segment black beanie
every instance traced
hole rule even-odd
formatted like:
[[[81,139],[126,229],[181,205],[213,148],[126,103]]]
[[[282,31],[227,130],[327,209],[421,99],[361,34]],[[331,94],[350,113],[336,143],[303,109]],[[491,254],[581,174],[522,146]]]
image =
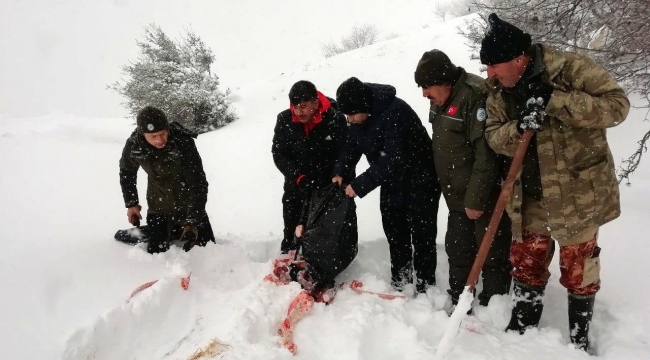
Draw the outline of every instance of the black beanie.
[[[435,85],[450,85],[455,83],[459,75],[459,69],[454,65],[446,54],[439,50],[435,49],[424,53],[417,66],[414,75],[416,84],[420,87],[427,87]]]
[[[368,86],[355,77],[351,77],[343,82],[338,88],[336,94],[336,99],[339,110],[344,114],[349,115],[360,113],[370,113],[371,102],[372,100],[372,92]]]
[[[531,36],[515,26],[498,18],[497,14],[491,13],[488,18],[488,29],[481,43],[480,58],[482,64],[487,65],[493,65],[508,62],[525,53],[531,47]]]
[[[301,102],[315,100],[317,97],[317,90],[314,84],[306,80],[302,80],[295,83],[290,89],[289,94],[290,103],[294,105],[300,104]]]
[[[152,106],[146,106],[138,112],[136,119],[137,128],[139,133],[153,133],[158,132],[164,130],[169,130],[169,123],[165,113],[161,110]]]

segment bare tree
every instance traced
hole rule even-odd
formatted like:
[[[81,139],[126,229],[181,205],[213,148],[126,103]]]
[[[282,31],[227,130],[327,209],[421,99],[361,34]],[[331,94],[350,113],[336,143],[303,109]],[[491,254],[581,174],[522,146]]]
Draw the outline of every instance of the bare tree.
[[[340,45],[333,41],[328,42],[328,43],[321,45],[321,49],[323,53],[323,55],[327,58],[337,55],[344,52],[344,51]]]
[[[340,44],[332,41],[321,46],[322,50],[325,57],[330,57],[345,52],[364,47],[372,44],[376,42],[379,32],[375,26],[371,24],[363,24],[359,25],[356,25],[351,29],[349,33],[342,38]]]
[[[585,53],[606,69],[630,93],[645,95],[645,101],[640,107],[650,110],[650,13],[650,1],[644,0],[472,0],[477,12],[485,19],[490,12],[495,12],[502,18],[524,29],[532,35],[534,41],[545,43],[564,50]],[[629,185],[629,177],[637,168],[647,148],[646,144],[650,136],[650,131],[640,138],[638,149],[634,154],[623,160],[619,168],[619,182],[625,181]],[[479,46],[486,25],[485,21],[470,24],[469,29],[465,34],[475,48]],[[648,112],[645,120],[649,119]]]
[[[436,3],[433,10],[434,14],[440,18],[444,21],[448,18],[454,18],[463,16],[468,15],[475,11],[473,0],[433,0],[437,2]]]

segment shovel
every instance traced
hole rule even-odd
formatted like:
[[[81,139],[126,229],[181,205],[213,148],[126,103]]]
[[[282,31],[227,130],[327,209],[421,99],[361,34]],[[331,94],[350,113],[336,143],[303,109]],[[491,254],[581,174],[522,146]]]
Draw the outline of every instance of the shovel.
[[[458,303],[451,316],[436,353],[436,358],[440,359],[447,354],[452,347],[452,342],[460,326],[460,322],[471,306],[471,300],[473,297],[473,291],[478,281],[479,276],[488,254],[506,205],[512,194],[514,182],[522,166],[523,159],[531,139],[534,134],[534,130],[526,130],[522,135],[505,181],[502,185],[501,191],[498,199],[488,227],[482,241],[472,268],[467,280],[466,285]],[[461,307],[461,302],[465,305]]]

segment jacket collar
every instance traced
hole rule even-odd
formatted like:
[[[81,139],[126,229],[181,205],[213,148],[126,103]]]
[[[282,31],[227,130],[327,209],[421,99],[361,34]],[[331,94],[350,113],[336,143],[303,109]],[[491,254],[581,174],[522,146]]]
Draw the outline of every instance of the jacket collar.
[[[563,52],[551,47],[541,44],[539,44],[541,54],[542,52],[543,61],[546,72],[548,76],[548,80],[552,82],[563,70],[566,64],[567,60]]]
[[[467,73],[462,67],[458,67],[459,71],[459,75],[455,82],[452,85],[452,87],[450,95],[446,102],[442,105],[444,106],[439,107],[439,109],[446,109],[450,104],[457,96],[460,90],[461,90],[462,84],[466,82],[467,77]]]

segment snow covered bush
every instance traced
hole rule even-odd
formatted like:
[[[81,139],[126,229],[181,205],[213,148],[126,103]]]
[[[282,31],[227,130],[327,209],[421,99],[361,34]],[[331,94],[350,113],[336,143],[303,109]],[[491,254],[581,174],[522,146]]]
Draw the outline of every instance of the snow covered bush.
[[[375,26],[370,24],[363,24],[359,25],[356,25],[351,29],[349,33],[342,38],[339,45],[333,41],[323,45],[322,50],[325,57],[328,58],[338,54],[357,49],[370,45],[376,42],[379,32]]]
[[[199,133],[207,132],[228,124],[237,118],[231,110],[228,90],[224,93],[219,90],[219,77],[210,71],[210,67],[214,60],[214,55],[198,36],[187,30],[185,37],[177,41],[170,39],[156,24],[150,24],[145,30],[144,41],[137,41],[140,52],[137,60],[121,67],[128,79],[110,84],[109,89],[115,90],[125,98],[124,105],[134,117],[141,108],[147,105],[159,107],[166,113],[170,121],[177,121],[190,129]]]

